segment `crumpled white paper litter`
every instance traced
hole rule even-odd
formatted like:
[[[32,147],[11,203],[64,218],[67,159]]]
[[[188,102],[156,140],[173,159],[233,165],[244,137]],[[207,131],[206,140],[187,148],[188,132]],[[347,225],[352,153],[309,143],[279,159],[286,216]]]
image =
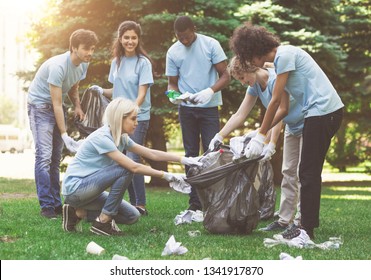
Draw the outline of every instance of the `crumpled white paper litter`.
[[[204,217],[203,216],[203,212],[199,210],[195,211],[190,210],[187,210],[183,211],[178,215],[174,218],[174,222],[176,226],[177,225],[187,223],[192,223],[192,221],[197,222],[203,222]]]
[[[176,242],[174,235],[172,235],[167,242],[161,256],[172,255],[181,255],[186,253],[187,251],[188,253],[188,249],[183,246],[182,247],[180,242]]]
[[[306,232],[306,231],[301,229],[301,234],[297,237],[290,240],[286,239],[283,238],[281,234],[274,234],[273,239],[269,238],[265,238],[263,242],[264,246],[269,248],[280,244],[284,244],[290,246],[288,247],[305,248],[317,248],[325,250],[335,249],[339,249],[340,247],[343,243],[342,239],[339,237],[330,237],[328,241],[318,244],[314,243],[309,237]]]
[[[290,255],[284,252],[281,252],[279,256],[280,258],[280,260],[302,260],[302,256],[293,257]]]

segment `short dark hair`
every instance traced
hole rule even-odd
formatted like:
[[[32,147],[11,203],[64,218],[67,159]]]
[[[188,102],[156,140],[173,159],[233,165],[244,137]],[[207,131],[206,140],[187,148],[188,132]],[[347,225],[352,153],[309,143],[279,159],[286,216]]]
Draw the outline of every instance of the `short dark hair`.
[[[90,47],[97,44],[98,42],[98,38],[95,32],[94,32],[90,30],[82,29],[78,29],[71,34],[70,39],[70,44],[69,48],[71,52],[72,51],[72,47],[76,47],[76,48],[81,44],[83,44],[87,46],[88,47]]]
[[[187,16],[178,16],[175,21],[174,24],[174,31],[177,32],[183,32],[189,29],[193,30],[195,26],[191,18]]]
[[[269,53],[271,50],[280,45],[280,41],[278,36],[268,31],[265,27],[253,25],[248,22],[235,29],[232,36],[230,40],[230,48],[240,60],[241,64],[245,64],[246,62],[250,62],[255,57],[261,57]]]

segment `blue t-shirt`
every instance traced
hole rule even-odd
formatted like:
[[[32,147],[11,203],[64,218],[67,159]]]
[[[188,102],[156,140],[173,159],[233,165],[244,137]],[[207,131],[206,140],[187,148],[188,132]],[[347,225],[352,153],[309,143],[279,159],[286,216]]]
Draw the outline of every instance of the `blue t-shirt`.
[[[302,132],[304,124],[304,115],[302,111],[302,107],[298,103],[291,95],[290,97],[290,106],[288,114],[283,120],[286,125],[286,131],[291,134],[296,135],[300,135]],[[263,106],[267,108],[272,98],[272,94],[274,85],[276,78],[275,70],[271,68],[268,68],[269,77],[267,87],[263,92],[260,86],[257,82],[252,86],[247,88],[247,93],[253,96],[258,96],[262,102]]]
[[[345,106],[344,105],[336,91],[326,75],[310,55],[300,48],[289,45],[284,46],[279,46],[274,59],[274,63],[277,75],[288,72],[290,72],[288,78],[285,89],[289,94],[293,96],[302,107],[305,118],[315,116],[325,115],[333,112]]]
[[[89,135],[79,148],[71,163],[69,163],[62,185],[62,195],[70,195],[78,188],[82,178],[95,173],[103,167],[116,165],[118,164],[105,154],[118,150],[119,151],[127,150],[136,143],[126,134],[122,135],[120,143],[118,147],[115,145],[114,140],[111,134],[110,129],[106,124]]]
[[[87,70],[89,63],[82,63],[76,66],[72,63],[69,50],[63,54],[55,56],[45,61],[38,70],[28,90],[28,103],[33,104],[52,104],[49,86],[49,84],[62,88],[62,101],[64,101],[65,97],[72,87],[75,84],[86,77]]]
[[[227,58],[221,46],[218,41],[210,37],[196,33],[197,38],[188,48],[178,41],[173,44],[169,49],[166,56],[166,76],[175,76],[179,77],[178,82],[178,87],[181,93],[196,93],[214,85],[219,77],[214,65],[226,60]],[[215,93],[210,101],[205,104],[181,104],[182,106],[197,107],[213,107],[222,105],[221,91]]]
[[[117,67],[116,58],[112,61],[108,79],[113,85],[113,91],[112,98],[123,97],[133,101],[137,100],[139,86],[144,85],[148,85],[147,93],[146,93],[144,101],[141,105],[138,115],[138,121],[150,120],[151,99],[150,92],[150,87],[153,83],[152,66],[149,60],[143,55],[130,57],[122,56],[119,69]]]

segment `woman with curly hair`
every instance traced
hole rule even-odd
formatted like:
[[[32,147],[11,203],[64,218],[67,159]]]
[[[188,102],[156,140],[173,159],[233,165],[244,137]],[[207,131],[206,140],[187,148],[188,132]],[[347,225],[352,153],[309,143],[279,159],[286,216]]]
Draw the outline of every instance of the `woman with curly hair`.
[[[292,226],[282,234],[284,238],[291,239],[303,234],[308,234],[310,238],[314,239],[314,228],[319,227],[319,217],[321,186],[321,175],[326,154],[330,145],[332,138],[341,125],[344,105],[337,92],[324,72],[310,55],[301,48],[290,45],[281,45],[278,37],[261,26],[256,26],[246,23],[235,30],[230,41],[230,47],[243,64],[248,62],[260,67],[266,62],[273,62],[277,76],[272,93],[272,98],[268,106],[258,134],[250,141],[245,150],[246,157],[257,157],[262,153],[266,134],[270,129],[283,118],[281,114],[277,114],[278,108],[282,107],[282,103],[287,105],[289,96],[284,91],[289,93],[303,108],[304,119],[303,140],[299,170],[299,176],[301,184],[301,228]]]

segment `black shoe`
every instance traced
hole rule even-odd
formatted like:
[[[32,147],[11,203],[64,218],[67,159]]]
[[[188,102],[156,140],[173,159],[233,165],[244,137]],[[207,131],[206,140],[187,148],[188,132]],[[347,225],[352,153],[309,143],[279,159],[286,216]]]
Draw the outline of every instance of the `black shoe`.
[[[196,212],[197,210],[202,211],[202,207],[199,205],[197,204],[193,204],[194,203],[190,204],[190,205],[187,210],[195,211]]]
[[[72,232],[81,231],[81,229],[77,229],[76,227],[79,223],[81,220],[76,214],[75,208],[67,204],[64,204],[63,206],[62,225],[63,230],[67,232]]]
[[[103,223],[95,220],[93,223],[92,227],[91,225],[90,231],[98,235],[113,236],[111,235],[118,236],[124,235],[124,234],[117,226],[113,218],[111,222]]]
[[[292,224],[281,234],[284,239],[289,239],[289,240],[299,236],[301,232],[300,227],[299,227],[294,224]]]
[[[55,206],[54,211],[56,215],[62,215],[62,211],[63,213],[62,209],[62,205],[56,207]]]
[[[51,219],[57,219],[57,216],[54,210],[55,209],[49,208],[43,208],[40,212],[41,215],[46,218]]]
[[[138,211],[139,211],[142,216],[148,216],[148,212],[144,206],[135,206]]]
[[[275,221],[273,222],[267,226],[263,228],[260,228],[259,231],[278,231],[278,230],[282,231],[286,230],[288,226],[286,225],[282,225],[277,221]]]

